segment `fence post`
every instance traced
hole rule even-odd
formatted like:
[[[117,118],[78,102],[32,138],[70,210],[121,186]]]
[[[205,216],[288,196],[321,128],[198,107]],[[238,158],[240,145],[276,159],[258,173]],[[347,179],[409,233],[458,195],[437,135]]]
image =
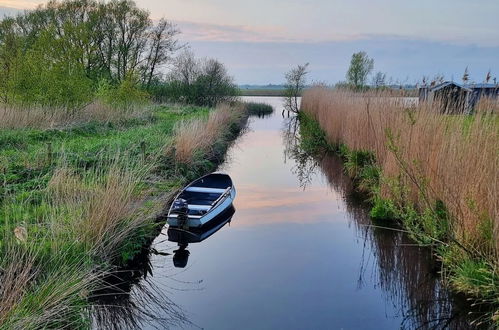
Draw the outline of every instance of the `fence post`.
[[[52,148],[52,144],[50,141],[47,145],[47,158],[49,166],[52,164],[53,154]]]
[[[146,145],[145,141],[141,141],[140,143],[140,147],[143,159],[144,161],[146,158]]]

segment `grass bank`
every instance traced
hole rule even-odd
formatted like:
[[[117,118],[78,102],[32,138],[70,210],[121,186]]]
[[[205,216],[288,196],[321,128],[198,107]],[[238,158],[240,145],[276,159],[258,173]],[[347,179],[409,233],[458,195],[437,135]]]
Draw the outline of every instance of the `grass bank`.
[[[398,220],[419,244],[431,246],[444,265],[443,277],[455,289],[471,296],[480,304],[491,306],[493,311],[487,315],[488,321],[499,322],[499,257],[499,211],[498,207],[499,121],[490,104],[480,105],[475,116],[447,116],[426,105],[417,106],[409,105],[402,99],[387,98],[381,93],[355,94],[314,88],[304,94],[302,105],[303,116],[313,120],[321,132],[317,138],[322,138],[344,158],[346,171],[353,178],[359,189],[369,192],[373,206],[371,216],[379,220]]]
[[[180,187],[193,178],[213,170],[224,157],[226,149],[244,126],[247,118],[247,110],[243,105],[220,106],[215,110],[200,107],[152,106],[123,111],[99,108],[95,105],[70,114],[39,109],[30,110],[38,115],[34,121],[19,109],[5,108],[0,114],[12,119],[4,122],[0,135],[0,307],[0,329],[77,328],[89,328],[91,320],[88,303],[91,293],[103,285],[104,278],[117,267],[127,263],[157,231],[156,217],[165,210],[165,201]]]

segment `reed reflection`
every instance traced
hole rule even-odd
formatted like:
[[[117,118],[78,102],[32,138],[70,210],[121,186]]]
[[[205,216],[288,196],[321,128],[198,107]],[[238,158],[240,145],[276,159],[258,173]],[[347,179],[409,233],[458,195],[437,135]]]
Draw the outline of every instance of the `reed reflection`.
[[[323,150],[306,150],[309,144],[300,137],[299,123],[295,117],[285,121],[282,137],[285,147],[284,158],[296,162],[292,170],[305,190],[314,174],[319,170],[334,191],[341,195],[346,205],[348,216],[364,246],[364,250],[358,277],[358,289],[373,283],[382,290],[385,300],[402,318],[401,329],[469,329],[471,320],[467,317],[471,307],[465,302],[452,294],[442,286],[438,274],[441,265],[432,257],[431,249],[418,247],[395,223],[380,223],[373,225],[365,202],[366,197],[356,192],[350,178],[344,174],[342,162],[338,156],[329,154]]]
[[[159,252],[150,246],[146,246],[133,260],[127,267],[113,272],[103,279],[102,288],[93,292],[90,300],[92,308],[91,312],[92,318],[92,327],[96,329],[137,329],[147,325],[160,329],[167,329],[173,327],[184,326],[191,323],[178,305],[169,298],[162,289],[156,286],[150,279],[152,272],[151,256],[158,254],[168,255],[168,253]]]

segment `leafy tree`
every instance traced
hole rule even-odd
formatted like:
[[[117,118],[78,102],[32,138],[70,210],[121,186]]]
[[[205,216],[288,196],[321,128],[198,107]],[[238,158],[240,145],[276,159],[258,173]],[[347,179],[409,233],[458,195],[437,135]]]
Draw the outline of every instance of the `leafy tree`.
[[[158,78],[163,67],[172,57],[173,53],[179,48],[176,36],[178,32],[174,25],[164,19],[155,24],[150,18],[148,12],[140,8],[131,0],[113,0],[106,2],[95,0],[51,0],[45,5],[12,18],[6,18],[0,21],[0,94],[2,102],[32,102],[50,105],[74,105],[86,102],[91,89],[96,90],[100,80],[107,79],[113,86],[119,86],[131,76],[136,77],[139,84],[133,84],[138,88],[148,89],[153,81]]]
[[[362,89],[366,85],[367,79],[369,75],[372,71],[374,67],[374,60],[368,57],[366,52],[361,51],[353,54],[351,60],[350,66],[346,75],[347,81],[348,83],[357,89]]]
[[[207,106],[214,106],[220,103],[233,101],[238,94],[238,89],[233,80],[222,63],[214,59],[206,59],[200,60],[195,58],[193,53],[188,50],[186,50],[173,61],[173,68],[165,81],[156,80],[152,86],[151,90],[154,100],[162,102],[179,102]]]
[[[306,81],[307,70],[309,63],[305,63],[307,64],[297,66],[289,71],[285,75],[286,80],[285,87],[285,92],[284,109],[290,112],[298,113],[300,109],[299,110],[298,98],[300,97],[302,92],[305,87]]]

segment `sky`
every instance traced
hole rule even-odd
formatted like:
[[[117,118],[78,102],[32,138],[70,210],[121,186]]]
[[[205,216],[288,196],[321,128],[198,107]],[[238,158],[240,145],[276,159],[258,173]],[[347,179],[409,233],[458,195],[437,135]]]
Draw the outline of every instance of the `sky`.
[[[154,20],[164,17],[176,23],[182,32],[180,39],[188,44],[198,56],[217,58],[226,64],[229,71],[238,84],[256,84],[281,83],[285,72],[298,64],[310,62],[309,81],[332,83],[344,80],[351,55],[358,51],[366,51],[375,61],[375,71],[382,71],[395,82],[414,83],[421,80],[423,76],[430,77],[443,74],[447,79],[460,80],[464,71],[468,67],[471,79],[477,82],[483,81],[488,71],[499,78],[499,0],[417,0],[257,0],[247,1],[225,0],[136,0],[138,5],[149,10]],[[45,1],[38,0],[0,0],[0,15],[13,12],[7,8],[25,9],[34,8]]]

